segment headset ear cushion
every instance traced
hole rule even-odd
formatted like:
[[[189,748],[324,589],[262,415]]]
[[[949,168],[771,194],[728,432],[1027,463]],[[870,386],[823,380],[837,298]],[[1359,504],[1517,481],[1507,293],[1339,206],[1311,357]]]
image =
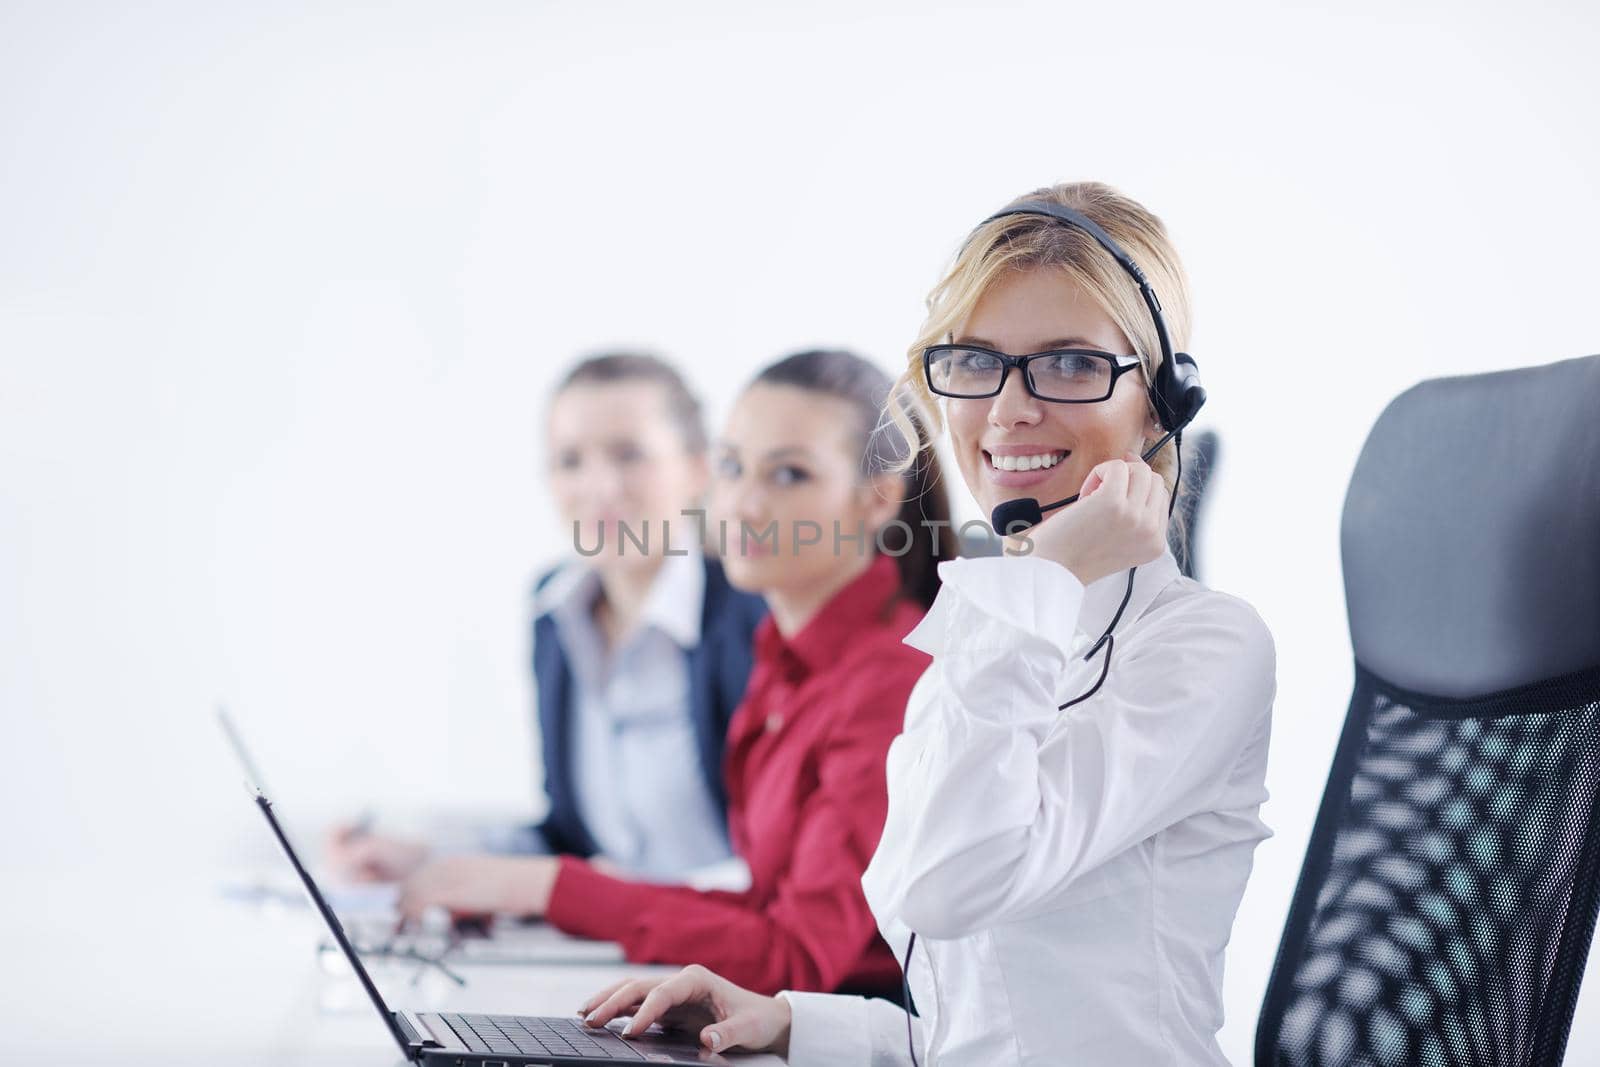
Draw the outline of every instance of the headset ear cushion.
[[[1171,423],[1164,427],[1171,432],[1181,429],[1194,419],[1206,401],[1206,392],[1200,381],[1197,364],[1191,356],[1181,352],[1175,354],[1170,364],[1170,373],[1167,366],[1163,366],[1158,382],[1165,408],[1163,415],[1170,416]]]

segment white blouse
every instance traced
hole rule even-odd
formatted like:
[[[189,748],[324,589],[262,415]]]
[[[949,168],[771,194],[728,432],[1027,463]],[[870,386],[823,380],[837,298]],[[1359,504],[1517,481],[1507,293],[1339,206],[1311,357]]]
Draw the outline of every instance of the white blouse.
[[[1126,570],[1084,586],[1063,566],[1035,557],[961,559],[940,566],[943,587],[925,620],[904,640],[935,658],[910,696],[904,729],[888,756],[889,806],[885,832],[862,882],[882,933],[900,959],[917,931],[908,981],[920,1016],[912,1020],[920,1064],[1116,1065],[1226,1064],[1214,1037],[1222,1025],[1223,956],[1257,844],[1271,833],[1260,819],[1276,668],[1272,638],[1249,604],[1182,577],[1170,553],[1137,569],[1132,595],[1117,629],[1109,674],[1097,694],[1061,713],[1056,707],[1088,690],[1100,675],[1103,651],[1083,661],[1128,590]],[[910,1065],[906,1014],[883,1000],[792,992],[791,1067],[830,1064]]]

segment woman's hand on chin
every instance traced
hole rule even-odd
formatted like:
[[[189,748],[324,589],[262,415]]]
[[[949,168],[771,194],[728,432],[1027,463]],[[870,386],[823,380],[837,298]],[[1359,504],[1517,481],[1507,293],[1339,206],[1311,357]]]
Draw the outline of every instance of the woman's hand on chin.
[[[1026,533],[1033,554],[1057,563],[1071,571],[1086,586],[1101,577],[1155,560],[1166,548],[1169,495],[1164,482],[1136,453],[1127,452],[1122,459],[1104,461],[1093,468],[1084,481],[1078,500],[1055,513]]]

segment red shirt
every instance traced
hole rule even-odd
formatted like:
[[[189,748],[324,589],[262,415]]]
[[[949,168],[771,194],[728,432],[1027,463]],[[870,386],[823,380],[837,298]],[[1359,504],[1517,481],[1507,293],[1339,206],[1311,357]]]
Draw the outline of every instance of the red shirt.
[[[581,860],[563,857],[550,901],[547,920],[573,934],[621,942],[630,962],[700,964],[740,985],[768,995],[779,990],[898,989],[899,966],[879,934],[859,882],[881,836],[887,810],[886,757],[891,740],[900,732],[910,690],[930,659],[900,641],[924,615],[920,604],[901,598],[895,559],[881,556],[833,598],[790,640],[781,636],[769,615],[755,633],[755,662],[744,699],[730,723],[725,764],[731,843],[750,868],[751,887],[740,893],[631,882],[601,874]]]

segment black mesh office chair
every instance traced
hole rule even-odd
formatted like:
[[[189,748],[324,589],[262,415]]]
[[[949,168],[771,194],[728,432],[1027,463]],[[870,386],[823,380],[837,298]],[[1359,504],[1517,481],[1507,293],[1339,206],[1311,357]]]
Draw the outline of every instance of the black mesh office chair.
[[[1530,369],[1425,382],[1390,403],[1366,442],[1349,486],[1342,522],[1343,563],[1356,684],[1258,1023],[1256,1065],[1391,1065],[1547,1067],[1561,1062],[1600,901],[1600,355]]]

